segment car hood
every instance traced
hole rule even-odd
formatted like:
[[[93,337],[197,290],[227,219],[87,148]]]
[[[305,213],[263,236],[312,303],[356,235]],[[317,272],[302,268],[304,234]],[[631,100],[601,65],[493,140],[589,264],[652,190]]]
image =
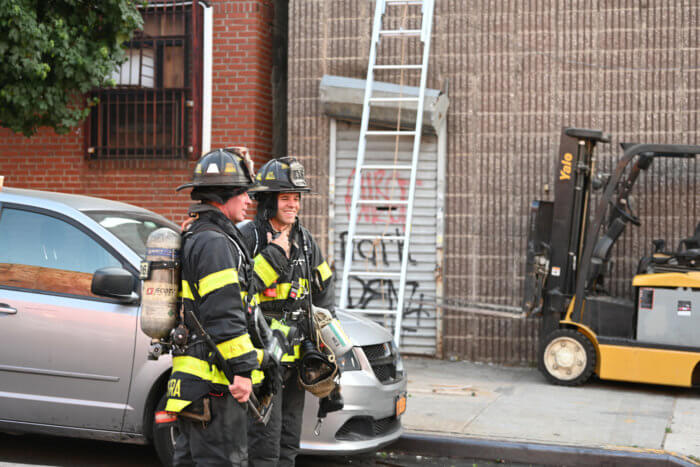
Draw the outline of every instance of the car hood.
[[[392,340],[392,334],[383,327],[371,320],[364,317],[337,310],[336,314],[345,332],[352,341],[355,346],[363,346],[381,344]]]

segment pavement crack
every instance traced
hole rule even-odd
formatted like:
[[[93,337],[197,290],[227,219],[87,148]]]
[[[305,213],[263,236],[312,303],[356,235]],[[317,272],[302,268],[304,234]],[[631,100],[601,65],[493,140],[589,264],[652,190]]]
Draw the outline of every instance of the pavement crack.
[[[466,429],[470,424],[484,413],[484,411],[503,396],[503,394],[499,394],[489,402],[485,404],[483,408],[476,413],[473,417],[464,424],[461,428],[462,433],[466,433]]]
[[[666,443],[668,435],[673,432],[672,431],[673,420],[675,414],[678,397],[673,397],[673,401],[671,413],[667,426],[665,428],[663,437],[661,445],[661,449],[666,449]]]

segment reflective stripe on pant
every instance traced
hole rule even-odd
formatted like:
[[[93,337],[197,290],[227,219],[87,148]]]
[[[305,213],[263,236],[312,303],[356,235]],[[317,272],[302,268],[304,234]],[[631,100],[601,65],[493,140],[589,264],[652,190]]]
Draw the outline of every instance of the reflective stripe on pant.
[[[246,431],[239,427],[245,426],[247,415],[246,410],[229,394],[219,397],[211,396],[211,420],[204,428],[201,422],[188,420],[180,416],[177,423],[180,433],[176,440],[173,463],[175,467],[188,466],[216,466],[247,467],[247,440]]]
[[[298,453],[304,407],[305,391],[298,385],[296,366],[286,370],[286,377],[283,383],[284,387],[282,394],[276,394],[270,420],[266,426],[255,424],[249,418],[248,427],[249,449],[249,467],[291,467],[295,465],[295,459]]]

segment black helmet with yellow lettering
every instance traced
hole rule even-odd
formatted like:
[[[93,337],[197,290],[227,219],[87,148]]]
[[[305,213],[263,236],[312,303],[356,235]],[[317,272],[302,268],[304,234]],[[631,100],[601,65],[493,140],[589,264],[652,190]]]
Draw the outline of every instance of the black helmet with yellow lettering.
[[[257,186],[250,190],[258,203],[256,218],[261,221],[265,221],[276,216],[277,212],[277,198],[279,193],[309,193],[311,190],[306,181],[304,169],[303,165],[294,157],[287,156],[269,161],[260,168],[256,177]]]
[[[192,182],[179,186],[177,191],[190,187],[196,188],[201,187],[230,188],[251,188],[255,185],[253,165],[247,149],[242,147],[233,147],[214,150],[202,156],[197,163],[193,173]]]
[[[275,193],[310,192],[311,190],[306,181],[304,167],[295,157],[288,156],[269,161],[260,168],[256,177],[257,185],[251,192],[260,193],[277,192]]]
[[[176,191],[191,187],[193,189],[190,195],[193,200],[215,201],[223,204],[229,199],[251,189],[255,185],[253,164],[246,147],[234,147],[214,150],[202,156],[197,163],[193,173],[192,182],[179,186]]]

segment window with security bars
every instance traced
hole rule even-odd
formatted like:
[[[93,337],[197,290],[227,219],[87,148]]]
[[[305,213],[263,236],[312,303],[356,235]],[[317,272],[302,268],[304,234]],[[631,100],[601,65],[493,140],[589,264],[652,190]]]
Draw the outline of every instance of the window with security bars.
[[[92,110],[87,123],[88,138],[87,155],[89,159],[171,159],[186,158],[199,152],[199,139],[197,134],[201,118],[201,30],[201,14],[196,1],[187,3],[171,1],[152,4],[142,10],[144,22],[143,31],[137,31],[127,44],[126,61],[111,75],[117,86],[96,91],[92,94],[100,100]]]

